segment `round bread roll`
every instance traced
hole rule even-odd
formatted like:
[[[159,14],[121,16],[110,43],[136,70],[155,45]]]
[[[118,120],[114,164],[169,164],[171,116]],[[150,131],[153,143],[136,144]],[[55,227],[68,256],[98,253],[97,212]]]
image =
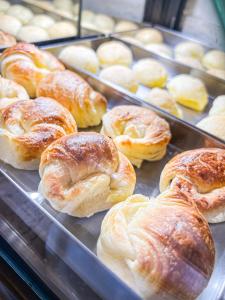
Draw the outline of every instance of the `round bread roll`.
[[[125,156],[119,152],[111,139],[98,133],[90,132],[81,132],[83,133],[74,134],[64,137],[51,144],[42,155],[39,172],[40,172],[41,181],[39,186],[39,190],[55,209],[61,212],[78,217],[88,217],[100,211],[103,211],[111,207],[116,203],[124,200],[133,193],[135,186],[136,178],[134,170],[132,166]]]
[[[91,126],[95,126],[100,124],[102,117],[106,110],[107,102],[104,96],[97,92],[93,90],[89,84],[77,74],[73,72],[67,70],[65,71],[53,72],[41,80],[37,88],[37,96],[50,97],[56,100],[64,106],[71,112],[75,119],[77,123],[79,128],[85,128]]]
[[[10,7],[10,3],[9,2],[4,0],[0,0],[0,13],[5,13],[9,8]]]
[[[224,165],[225,157],[225,150],[217,148],[201,148],[203,149],[190,150],[177,155],[166,164],[161,174],[160,183],[160,191],[163,192],[167,190],[175,191],[181,197],[185,200],[190,200],[196,204],[200,212],[204,214],[209,223],[225,222],[225,163]]]
[[[197,127],[221,139],[221,140],[225,141],[225,115],[213,115],[203,118],[197,125]],[[224,212],[225,214],[225,211]]]
[[[84,27],[87,24],[93,24],[95,16],[95,13],[89,10],[83,10],[81,16],[81,22]]]
[[[31,43],[33,42],[44,41],[49,39],[48,33],[43,29],[39,27],[30,25],[25,25],[27,26],[22,26],[18,33],[17,34],[17,39],[19,39],[19,40]]]
[[[187,57],[183,56],[178,57],[180,56],[178,56],[176,59],[176,61],[177,61],[190,67],[199,69],[203,69],[203,67],[201,63],[198,59],[191,57],[185,56]]]
[[[213,102],[212,108],[210,109],[209,114],[210,116],[217,115],[224,115],[225,117],[225,95],[221,95],[221,96],[216,97]]]
[[[225,80],[225,70],[217,69],[210,69],[206,72],[212,75],[222,79]]]
[[[92,73],[97,73],[99,69],[99,62],[96,54],[94,50],[90,48],[83,46],[77,45],[79,46],[70,46],[66,47],[61,51],[59,55],[59,59],[64,63],[75,68],[78,68],[83,69]]]
[[[0,20],[0,30],[4,31],[5,32],[14,36],[16,36],[18,31],[19,31],[22,25],[20,21],[14,17],[13,16],[5,15],[1,15]]]
[[[158,116],[153,112],[146,108],[131,105],[127,106],[124,105],[115,107],[103,116],[103,125],[101,133],[111,137],[114,141],[119,151],[126,155],[133,165],[140,167],[143,161],[143,160],[152,161],[160,160],[165,155],[168,144],[171,138],[171,135],[169,125],[166,121]]]
[[[63,10],[70,11],[72,10],[73,2],[72,0],[53,0],[53,4],[55,8],[56,7],[58,9]]]
[[[96,28],[97,29],[101,31],[106,33],[111,32],[113,31],[115,24],[114,19],[106,15],[102,14],[96,14],[94,18],[94,24]]]
[[[142,84],[149,87],[164,87],[166,84],[168,75],[166,70],[163,65],[162,65],[156,60],[150,58],[140,59],[137,63],[134,64],[133,69],[133,70],[138,81]]]
[[[215,249],[210,229],[206,221],[196,208],[188,203],[179,199],[150,199],[142,195],[133,195],[126,200],[112,207],[104,218],[101,227],[101,231],[97,245],[97,255],[101,261],[123,280],[125,281],[128,286],[139,294],[142,299],[155,299],[159,300],[166,299],[195,300],[205,287],[206,287],[212,273],[215,259]]]
[[[186,74],[182,74],[174,77],[170,80],[167,86],[168,89],[177,102],[181,104],[197,111],[203,111],[206,106],[208,102],[208,94],[206,88],[204,84],[201,80]]]
[[[138,40],[133,37],[129,36],[120,36],[120,38],[129,43],[133,44],[137,46],[142,46],[142,43]]]
[[[102,44],[98,47],[97,52],[96,51],[101,67],[105,68],[112,65],[120,65],[129,66],[131,65],[133,60],[133,56],[131,51],[128,46],[127,47],[124,43],[117,41],[110,41]]]
[[[10,48],[6,49],[0,57],[0,71],[3,77],[13,80],[24,87],[28,93],[31,98],[36,97],[36,88],[39,81],[46,76],[49,72],[53,72],[59,70],[64,70],[64,66],[51,54],[48,52],[40,50],[33,45],[24,43],[18,43]]]
[[[99,77],[104,80],[111,82],[124,88],[128,90],[133,93],[137,93],[136,92],[138,88],[138,83],[132,70],[127,67],[119,65],[114,65],[104,69],[100,72]]]
[[[37,1],[38,6],[39,6],[45,9],[51,9],[49,10],[54,9],[54,7],[53,3],[47,0],[46,1],[44,0],[35,0],[36,3]]]
[[[161,33],[157,29],[151,28],[143,28],[145,29],[140,29],[135,36],[136,40],[137,39],[144,44],[157,43],[163,43],[163,37]]]
[[[39,27],[43,29],[47,29],[55,23],[55,20],[51,17],[47,15],[43,14],[38,14],[40,15],[36,15],[30,20],[29,24],[35,26]]]
[[[190,57],[197,60],[201,61],[204,55],[204,48],[199,44],[192,42],[181,42],[176,46],[174,50],[175,54],[175,58],[178,59],[181,57]]]
[[[162,44],[152,43],[151,44],[147,44],[145,48],[150,51],[157,54],[161,55],[165,57],[172,58],[173,54],[173,52],[171,48],[165,44],[161,43]]]
[[[72,22],[66,21],[60,21],[62,22],[57,22],[53,24],[53,25],[48,28],[48,33],[50,38],[55,38],[53,39],[67,37],[71,36],[75,36],[77,33],[77,31],[75,27]]]
[[[218,69],[225,70],[225,54],[223,51],[217,50],[212,50],[208,52],[204,55],[202,62],[204,66],[208,69]]]
[[[52,99],[48,98],[37,98],[33,100],[18,101],[9,105],[1,111],[0,126],[0,159],[18,169],[33,170],[38,169],[41,154],[49,144],[63,136],[71,133],[76,132],[76,124],[72,116],[69,111]]]
[[[28,8],[24,6],[16,4],[17,5],[11,5],[8,10],[6,14],[14,17],[18,19],[22,24],[26,24],[32,19],[33,15],[32,11]]]
[[[116,24],[115,28],[115,32],[120,32],[134,30],[138,29],[138,25],[130,21],[122,20],[124,21],[120,21]]]
[[[158,88],[153,88],[149,93],[145,95],[144,100],[154,105],[159,107],[164,110],[174,115],[179,118],[183,118],[183,114],[181,110],[177,105],[176,102],[172,96],[168,91]]]
[[[13,45],[16,44],[16,40],[14,36],[11,35],[0,30],[0,46],[8,47]]]

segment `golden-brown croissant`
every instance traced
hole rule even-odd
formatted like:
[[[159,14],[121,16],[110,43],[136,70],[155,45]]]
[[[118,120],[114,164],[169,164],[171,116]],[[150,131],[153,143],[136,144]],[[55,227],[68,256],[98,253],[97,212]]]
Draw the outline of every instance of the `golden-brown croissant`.
[[[143,160],[153,161],[161,159],[165,155],[167,146],[170,140],[171,136],[169,125],[166,121],[147,108],[128,105],[130,106],[117,106],[103,116],[103,125],[101,133],[107,135],[113,139],[118,149],[128,157],[129,159],[135,166],[140,167]]]
[[[76,124],[72,116],[68,110],[52,99],[43,97],[32,100],[18,101],[9,105],[5,108],[1,110],[0,127],[0,159],[16,168],[30,170],[38,169],[41,154],[47,146],[57,139],[67,134],[76,132]]]
[[[56,100],[64,106],[71,112],[75,119],[77,123],[78,127],[83,128],[90,126],[98,125],[101,121],[102,117],[106,110],[107,102],[103,95],[93,90],[91,86],[83,79],[80,76],[73,72],[66,70],[67,71],[56,72],[48,74],[39,84],[37,88],[37,95],[40,96],[50,97]]]
[[[98,133],[90,132],[84,132],[66,136],[51,144],[42,154],[39,172],[41,179],[39,190],[55,209],[73,216],[81,217],[93,215],[94,213],[105,210],[109,208],[116,203],[124,200],[133,193],[136,180],[134,169],[126,157],[121,153],[119,153],[111,139]]]
[[[225,222],[225,150],[217,148],[201,148],[203,149],[190,150],[177,155],[166,164],[161,174],[160,183],[160,191],[163,192],[169,189],[176,191],[180,196],[194,201],[199,209],[210,223]]]
[[[6,78],[11,79],[20,84],[26,89],[28,93],[32,98],[36,96],[36,87],[39,81],[43,78],[50,72],[60,70],[64,70],[64,66],[51,54],[45,51],[40,50],[32,44],[19,43],[5,50],[0,57],[0,68],[2,76]]]

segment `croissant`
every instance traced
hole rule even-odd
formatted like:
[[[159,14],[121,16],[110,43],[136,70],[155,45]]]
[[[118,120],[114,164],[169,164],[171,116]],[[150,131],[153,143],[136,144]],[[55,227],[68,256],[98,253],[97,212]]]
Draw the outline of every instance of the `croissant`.
[[[135,172],[131,164],[123,154],[118,152],[112,140],[98,133],[90,132],[84,132],[66,136],[54,142],[46,149],[42,155],[39,171],[41,179],[39,187],[40,192],[50,203],[55,209],[73,216],[82,217],[86,217],[100,211],[106,210],[116,203],[124,200],[133,193],[136,180]]]
[[[16,168],[20,169],[33,170],[38,169],[41,154],[47,146],[57,139],[64,135],[76,132],[76,124],[72,116],[68,110],[52,99],[48,98],[38,98],[33,100],[18,101],[9,105],[0,111],[1,115],[0,122],[0,159]]]
[[[133,195],[126,200],[112,207],[103,219],[101,230],[97,245],[97,254],[100,259],[105,264],[133,289],[144,299],[191,300],[196,298],[206,286],[213,270],[215,255],[215,250],[213,241],[209,227],[206,221],[199,211],[191,203],[183,201],[178,198],[156,199],[150,199],[142,195]]]
[[[20,84],[26,89],[30,97],[32,98],[36,96],[36,87],[39,81],[46,76],[49,72],[60,70],[64,70],[64,66],[51,54],[47,52],[40,50],[33,45],[24,43],[19,43],[5,50],[0,57],[0,68],[2,76],[6,78],[11,79]]]
[[[188,198],[195,202],[198,208],[210,223],[216,223],[225,221],[225,150],[217,148],[203,148],[201,149],[191,150],[179,154],[167,163],[161,174],[160,183],[160,191],[163,192],[169,189],[179,192],[180,197]]]
[[[64,106],[71,112],[75,119],[79,128],[85,128],[85,127],[98,125],[101,121],[102,117],[106,110],[107,102],[103,95],[93,90],[89,84],[77,74],[73,72],[66,70],[67,71],[56,72],[48,74],[39,84],[37,88],[37,95],[42,96],[54,98],[56,100]]]
[[[14,36],[8,33],[4,32],[1,29],[0,32],[0,44],[1,48],[3,46],[8,46],[6,47],[16,44],[16,40]]]
[[[160,160],[165,155],[167,146],[170,140],[171,136],[169,125],[166,121],[147,108],[128,105],[130,106],[117,106],[103,116],[103,125],[101,133],[107,135],[113,139],[118,149],[129,158],[129,159],[135,166],[140,167],[144,159],[150,161]]]

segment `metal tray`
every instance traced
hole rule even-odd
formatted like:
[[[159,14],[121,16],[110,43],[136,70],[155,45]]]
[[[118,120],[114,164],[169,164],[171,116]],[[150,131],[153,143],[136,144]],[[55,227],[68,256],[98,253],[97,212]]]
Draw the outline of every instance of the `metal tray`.
[[[48,203],[37,191],[38,184],[40,179],[37,171],[30,171],[18,170],[0,161],[0,172],[12,182],[19,191],[23,193],[24,197],[17,205],[14,201],[12,204],[14,210],[23,220],[27,225],[32,226],[32,230],[39,234],[41,238],[45,241],[46,248],[50,249],[75,273],[79,275],[101,298],[110,300],[113,299],[122,300],[127,299],[132,300],[141,299],[115,275],[99,261],[95,254],[96,252],[96,243],[100,232],[100,228],[105,212],[99,213],[89,218],[76,218],[55,211]],[[104,94],[108,101],[108,109],[118,105],[129,104],[141,105],[150,108],[166,119],[170,125],[172,133],[172,140],[168,148],[167,153],[161,161],[155,162],[144,162],[140,169],[136,169],[137,181],[135,193],[141,193],[148,196],[156,196],[159,192],[159,177],[163,167],[174,155],[185,150],[208,146],[225,148],[225,144],[200,130],[193,127],[146,103],[142,103],[134,98],[102,82],[97,78],[85,74],[86,80],[92,85],[94,89]],[[223,267],[225,263],[225,241],[224,237],[225,223],[222,223],[211,226],[216,249],[216,262],[214,271],[208,286],[197,300],[210,300],[219,299],[223,291],[223,283],[225,272]],[[48,281],[52,279],[46,274],[42,274]],[[69,299],[76,299],[75,295],[70,294]],[[42,223],[42,230],[40,234],[39,227]],[[43,222],[45,224],[52,223],[43,228]],[[89,130],[98,130],[98,128],[89,128]],[[26,213],[21,211],[26,207]]]

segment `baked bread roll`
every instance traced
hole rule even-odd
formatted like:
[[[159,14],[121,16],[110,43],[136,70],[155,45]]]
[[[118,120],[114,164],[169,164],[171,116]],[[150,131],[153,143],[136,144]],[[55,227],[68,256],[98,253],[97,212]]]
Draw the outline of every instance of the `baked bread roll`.
[[[18,40],[31,43],[34,42],[44,41],[49,39],[48,33],[43,29],[39,27],[31,25],[27,25],[22,27],[21,28],[17,34],[17,38]]]
[[[201,45],[194,42],[181,42],[176,46],[174,50],[175,54],[175,58],[178,59],[181,57],[190,57],[197,60],[201,61],[204,55],[204,49]]]
[[[39,172],[40,172],[41,181],[39,186],[39,190],[55,209],[61,212],[78,217],[88,217],[100,211],[106,210],[116,203],[124,200],[133,193],[136,180],[135,172],[131,164],[123,154],[119,153],[111,139],[98,133],[90,132],[84,132],[76,134],[68,135],[51,144],[42,155]]]
[[[225,70],[219,69],[210,69],[206,72],[212,75],[222,79],[225,80]]]
[[[50,74],[45,77],[40,83],[37,88],[37,95],[39,96],[50,97],[56,100],[64,106],[71,112],[75,119],[79,128],[85,128],[91,126],[95,126],[100,124],[102,117],[106,110],[107,102],[103,95],[93,90],[89,84],[77,74],[73,72],[66,70],[67,71],[55,72]]]
[[[10,3],[9,2],[4,0],[0,0],[0,14],[3,13],[4,13],[9,9],[10,5]]]
[[[24,6],[16,4],[17,5],[11,5],[7,11],[7,15],[13,16],[14,17],[18,19],[22,24],[26,24],[32,19],[33,15],[32,11],[28,8]]]
[[[142,43],[138,40],[131,36],[124,35],[119,37],[121,38],[119,39],[122,39],[127,42],[135,45],[140,47],[141,45],[142,47]]]
[[[12,35],[15,36],[20,29],[22,25],[20,21],[14,17],[13,16],[5,15],[1,15],[0,20],[0,30],[2,30],[2,31]]]
[[[142,84],[149,87],[164,87],[166,83],[168,75],[166,70],[163,65],[156,60],[150,58],[140,59],[137,63],[134,64],[133,69],[133,70],[138,81]]]
[[[104,14],[96,14],[94,18],[94,24],[96,28],[97,29],[103,32],[108,33],[113,31],[115,24],[114,19]]]
[[[70,46],[66,47],[61,51],[59,55],[59,59],[64,63],[72,67],[77,68],[83,69],[92,73],[97,73],[99,69],[99,62],[96,54],[94,50],[84,46],[78,45],[76,46]]]
[[[214,116],[209,116],[204,118],[199,122],[197,123],[197,127],[198,127],[207,132],[225,141],[225,115],[212,115]]]
[[[72,22],[66,21],[61,21],[55,23],[47,29],[50,38],[54,39],[67,37],[71,36],[75,36],[77,33],[77,31],[75,27]]]
[[[116,25],[115,28],[115,32],[120,32],[134,30],[138,29],[138,25],[133,22],[124,20],[121,20],[123,21],[119,21]]]
[[[30,20],[29,24],[35,26],[39,27],[43,29],[47,29],[55,23],[55,20],[51,17],[47,15],[43,14],[38,14],[40,15],[36,15]]]
[[[223,51],[217,50],[212,50],[208,52],[204,55],[202,62],[204,66],[208,69],[218,69],[225,70],[225,54]]]
[[[213,104],[209,112],[209,114],[210,116],[215,115],[224,115],[225,117],[225,95],[221,95],[221,96],[216,97],[213,102]]]
[[[169,125],[166,121],[158,116],[153,112],[146,108],[131,105],[127,106],[124,105],[115,107],[103,116],[103,125],[101,133],[111,137],[114,141],[119,151],[126,155],[134,166],[140,167],[143,161],[143,160],[152,161],[160,160],[165,155],[168,144],[171,138],[171,135]]]
[[[123,43],[118,41],[110,41],[102,44],[98,47],[97,52],[96,51],[101,67],[105,68],[112,65],[120,65],[129,66],[132,64],[133,58],[132,52],[127,45]]]
[[[0,109],[4,108],[10,104],[20,100],[24,100],[29,99],[29,97],[24,87],[11,80],[6,79],[2,77],[0,77]]]
[[[43,78],[50,72],[60,70],[64,70],[64,67],[54,56],[47,52],[40,50],[33,45],[24,43],[19,43],[10,48],[6,49],[0,57],[0,69],[2,76],[6,78],[11,79],[23,86],[27,91],[30,97],[36,97],[36,87],[39,81]]]
[[[168,91],[158,88],[154,88],[144,96],[144,100],[154,105],[159,107],[164,110],[174,115],[179,118],[182,118],[183,116],[182,110],[177,106],[176,102],[172,96]]]
[[[161,174],[160,183],[160,191],[162,192],[168,189],[173,190],[179,193],[180,197],[194,201],[201,213],[203,213],[209,223],[225,222],[225,163],[224,165],[225,157],[225,150],[217,148],[201,148],[203,149],[190,150],[177,155],[166,164]]]
[[[56,7],[58,9],[63,10],[70,11],[72,10],[73,2],[72,0],[54,0],[53,3],[54,7]]]
[[[47,146],[57,139],[67,134],[76,132],[76,124],[69,111],[52,99],[48,98],[37,98],[33,100],[19,101],[12,104],[1,110],[0,127],[0,159],[18,169],[33,170],[38,169],[41,154]]]
[[[95,16],[95,13],[90,10],[82,10],[81,18],[81,22],[82,26],[84,26],[88,25],[93,24]]]
[[[163,43],[163,37],[161,33],[157,29],[151,28],[143,28],[145,29],[140,29],[135,36],[136,40],[137,39],[144,44],[157,43]]]
[[[178,103],[195,110],[198,111],[203,111],[206,106],[208,102],[208,94],[205,86],[203,82],[199,79],[187,74],[183,74],[175,76],[171,79],[167,85],[167,87],[169,91]]]
[[[4,46],[5,47],[11,46],[15,44],[16,44],[16,40],[14,36],[11,35],[0,30],[0,47]]]
[[[165,57],[172,58],[173,54],[173,52],[171,48],[167,45],[162,43],[150,43],[152,44],[147,44],[145,48],[150,51],[157,54],[161,55]]]
[[[112,207],[103,219],[101,230],[97,245],[97,254],[101,261],[123,280],[144,299],[173,300],[194,300],[202,291],[206,287],[212,273],[215,259],[215,250],[213,241],[209,226],[203,217],[195,207],[179,198],[157,199],[150,199],[142,195],[132,195],[127,200]]]
[[[198,59],[192,57],[184,56],[179,56],[176,58],[176,62],[177,61],[190,67],[199,69],[203,69],[203,67],[201,63]]]
[[[104,80],[108,81],[112,83],[120,86],[128,90],[133,93],[137,93],[136,92],[138,88],[138,83],[136,79],[135,75],[133,71],[127,67],[119,65],[114,65],[104,69],[100,72],[99,77]]]

